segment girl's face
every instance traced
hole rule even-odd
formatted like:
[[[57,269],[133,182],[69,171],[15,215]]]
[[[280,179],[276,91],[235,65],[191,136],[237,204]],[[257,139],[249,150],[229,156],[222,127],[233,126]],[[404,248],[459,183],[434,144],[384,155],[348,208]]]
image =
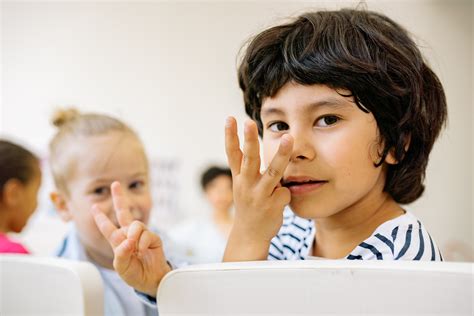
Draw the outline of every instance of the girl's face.
[[[127,132],[118,132],[114,131],[103,135],[84,137],[74,144],[74,159],[75,163],[65,181],[68,193],[64,194],[65,208],[63,218],[74,221],[81,241],[89,257],[98,264],[107,267],[111,267],[113,260],[113,250],[97,228],[90,211],[93,204],[97,204],[113,222],[117,225],[110,189],[112,182],[119,181],[128,200],[132,213],[137,220],[148,223],[152,202],[150,191],[148,162],[142,145],[135,135]]]
[[[13,218],[11,225],[10,230],[17,233],[21,232],[26,225],[29,219],[36,209],[38,204],[37,199],[38,192],[41,184],[41,171],[39,165],[39,163],[35,161],[33,165],[34,170],[31,179],[25,184],[21,186],[20,191],[21,189],[22,198],[19,202],[20,204],[17,209],[14,210],[16,214]]]

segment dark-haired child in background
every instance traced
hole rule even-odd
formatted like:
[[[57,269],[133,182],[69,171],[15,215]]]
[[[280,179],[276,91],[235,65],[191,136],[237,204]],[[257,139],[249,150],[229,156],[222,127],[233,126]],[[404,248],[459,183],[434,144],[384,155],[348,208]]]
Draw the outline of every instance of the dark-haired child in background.
[[[226,167],[210,166],[201,174],[201,187],[205,195],[211,209],[204,213],[200,213],[199,217],[191,219],[169,231],[169,235],[180,248],[183,253],[183,257],[191,264],[202,263],[221,262],[223,256],[228,236],[232,226],[233,218],[233,204],[232,177],[230,169]]]
[[[41,173],[39,160],[33,153],[21,146],[6,140],[0,140],[0,253],[22,253],[26,254],[30,252],[24,246],[17,242],[12,241],[6,234],[10,232],[16,233],[20,233],[26,225],[28,220],[35,210],[37,206],[37,196],[41,182]]]

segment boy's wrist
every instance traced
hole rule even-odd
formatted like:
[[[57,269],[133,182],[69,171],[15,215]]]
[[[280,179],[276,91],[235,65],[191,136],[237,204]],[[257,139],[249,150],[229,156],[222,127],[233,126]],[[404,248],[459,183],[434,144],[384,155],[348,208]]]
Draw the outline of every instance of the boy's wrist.
[[[268,256],[268,253],[270,245],[270,241],[264,238],[260,238],[247,233],[241,232],[237,230],[233,229],[230,234],[228,240],[223,260],[224,262],[243,261],[249,261],[266,260]]]

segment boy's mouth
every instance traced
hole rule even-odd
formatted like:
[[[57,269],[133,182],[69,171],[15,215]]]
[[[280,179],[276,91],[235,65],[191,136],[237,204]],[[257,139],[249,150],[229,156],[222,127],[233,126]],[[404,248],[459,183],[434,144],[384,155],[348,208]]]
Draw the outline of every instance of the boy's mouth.
[[[323,180],[306,177],[290,177],[284,178],[281,182],[282,186],[287,187],[290,191],[292,195],[303,195],[311,192],[322,186],[329,181]]]

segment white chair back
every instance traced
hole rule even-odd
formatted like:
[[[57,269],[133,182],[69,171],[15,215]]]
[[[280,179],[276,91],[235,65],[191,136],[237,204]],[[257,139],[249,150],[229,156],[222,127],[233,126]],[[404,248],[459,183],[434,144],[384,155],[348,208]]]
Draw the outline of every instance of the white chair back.
[[[74,261],[57,258],[38,257],[26,255],[0,255],[0,315],[5,316],[22,315],[103,315],[103,286],[101,277],[98,271],[91,263]]]
[[[249,262],[191,266],[173,271],[163,279],[157,293],[157,298],[160,316],[185,315],[341,315],[367,314],[390,315],[473,315],[473,263],[424,262],[323,260],[307,260],[305,261],[275,261]]]

